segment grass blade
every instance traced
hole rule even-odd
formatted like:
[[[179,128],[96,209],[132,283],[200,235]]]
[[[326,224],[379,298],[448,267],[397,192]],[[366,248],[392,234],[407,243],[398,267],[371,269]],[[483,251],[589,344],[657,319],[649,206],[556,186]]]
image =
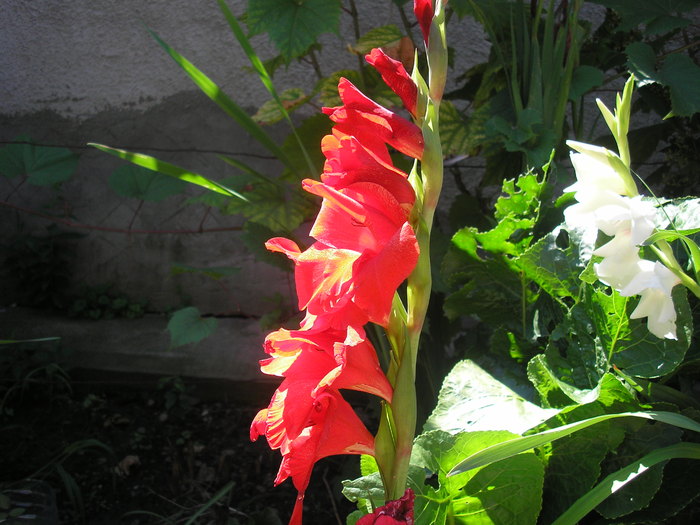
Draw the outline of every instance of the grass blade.
[[[616,418],[627,417],[636,417],[658,421],[676,426],[685,429],[700,432],[700,423],[682,415],[669,412],[624,412],[626,413],[608,414],[598,416],[544,431],[539,433],[517,438],[488,447],[468,457],[459,463],[449,472],[448,476],[454,475],[501,460],[564,437],[600,422]]]
[[[290,161],[285,153],[257,123],[237,104],[224,93],[213,81],[159,37],[153,30],[147,29],[153,37],[187,74],[194,83],[211,99],[218,105],[254,138],[263,146],[288,167],[292,168]]]
[[[615,492],[657,463],[676,458],[700,459],[700,444],[692,443],[679,443],[674,445],[656,450],[646,455],[639,460],[608,476],[600,483],[590,491],[577,500],[567,511],[554,521],[551,525],[575,525],[607,497]]]
[[[104,145],[93,143],[89,143],[89,145],[120,158],[142,167],[168,175],[179,179],[205,188],[211,191],[231,197],[235,197],[244,201],[248,202],[247,198],[235,191],[225,186],[200,175],[189,171],[185,169],[158,159],[154,157],[143,154],[130,152],[125,150],[114,148]]]
[[[272,97],[284,117],[288,122],[302,152],[310,172],[308,173],[313,176],[317,170],[312,161],[286,109],[275,88],[271,78],[264,65],[255,52],[236,19],[224,0],[217,0],[218,4],[232,31],[239,44],[244,51],[263,84]]]
[[[236,481],[231,481],[223,487],[208,501],[194,514],[189,518],[185,525],[192,525],[196,523],[198,518],[227,494],[231,491]]]

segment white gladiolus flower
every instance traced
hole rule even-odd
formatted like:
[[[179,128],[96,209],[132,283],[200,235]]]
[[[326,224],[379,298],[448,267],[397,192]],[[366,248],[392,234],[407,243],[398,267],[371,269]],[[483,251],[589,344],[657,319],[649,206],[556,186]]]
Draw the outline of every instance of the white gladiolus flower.
[[[574,191],[581,194],[584,199],[587,194],[608,191],[621,195],[630,195],[624,179],[610,163],[609,156],[613,154],[605,148],[572,141],[568,141],[567,144],[582,153],[571,153],[570,156],[578,181],[564,191]]]
[[[604,258],[601,262],[594,265],[595,271],[599,280],[608,285],[618,290],[625,288],[639,272],[639,268],[638,263],[642,260],[639,256],[639,249],[631,241],[630,232],[620,232],[610,241],[593,252],[594,255],[602,256]]]
[[[646,260],[640,260],[637,264],[639,271],[619,293],[623,296],[641,295],[640,302],[630,316],[632,319],[648,317],[647,325],[650,332],[660,338],[677,339],[676,332],[676,313],[671,293],[674,286],[680,283],[680,279],[660,262],[654,262]]]
[[[631,198],[616,196],[615,202],[606,204],[595,210],[593,217],[596,227],[609,236],[613,236],[623,231],[629,231],[631,235],[631,241],[634,246],[642,243],[650,236],[654,229],[654,218],[656,214],[656,208],[648,202],[642,200],[641,196]]]

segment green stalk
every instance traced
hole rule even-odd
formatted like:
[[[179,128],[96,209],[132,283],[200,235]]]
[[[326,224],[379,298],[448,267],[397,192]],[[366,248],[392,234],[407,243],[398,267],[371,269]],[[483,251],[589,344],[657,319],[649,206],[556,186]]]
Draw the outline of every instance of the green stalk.
[[[407,309],[403,310],[403,304],[395,297],[391,318],[388,329],[388,338],[396,348],[394,355],[398,356],[398,361],[390,366],[388,376],[395,389],[391,405],[383,408],[381,427],[377,435],[377,461],[381,471],[387,500],[399,499],[405,492],[412,448],[416,428],[417,410],[415,380],[418,349],[430,297],[432,283],[430,257],[430,233],[443,181],[443,162],[439,131],[439,106],[445,83],[447,63],[447,56],[444,25],[445,16],[443,3],[437,0],[427,51],[429,70],[427,105],[424,117],[419,115],[425,146],[421,161],[420,177],[414,172],[409,179],[412,183],[417,196],[411,219],[419,247],[418,263],[407,280]],[[426,85],[418,81],[419,89],[424,90]],[[393,444],[393,457],[388,457],[391,450]]]

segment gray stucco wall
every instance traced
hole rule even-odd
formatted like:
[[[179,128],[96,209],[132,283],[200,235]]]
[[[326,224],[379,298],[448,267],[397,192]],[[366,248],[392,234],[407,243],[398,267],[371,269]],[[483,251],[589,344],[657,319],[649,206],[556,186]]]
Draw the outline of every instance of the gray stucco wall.
[[[256,76],[242,69],[247,63],[214,0],[98,1],[79,0],[30,2],[7,0],[0,11],[0,123],[0,142],[27,133],[35,142],[83,147],[88,141],[130,147],[217,178],[233,173],[213,155],[194,152],[214,150],[258,154],[265,153],[192,84],[145,30],[147,25],[218,83],[231,97],[252,112],[268,98]],[[263,298],[274,291],[289,295],[288,279],[281,271],[256,263],[243,247],[236,232],[185,235],[108,233],[86,229],[87,238],[78,244],[80,282],[95,284],[114,281],[119,289],[136,297],[149,298],[154,309],[168,309],[190,300],[206,312],[262,315],[270,305]],[[198,228],[205,209],[200,206],[182,206],[183,199],[175,196],[160,203],[145,203],[136,214],[137,200],[121,198],[108,188],[108,176],[121,162],[94,150],[82,149],[77,175],[63,187],[62,194],[74,223],[126,230],[135,216],[131,229],[152,230],[193,230]],[[345,50],[353,40],[350,16],[343,14],[340,35],[324,34],[320,64],[325,74],[343,67],[356,68],[356,58]],[[243,271],[228,282],[226,290],[204,278],[190,275],[169,276],[171,261],[196,266],[239,266]],[[12,194],[12,203],[23,208],[41,209],[53,195],[49,188],[13,189],[15,183],[0,179],[0,195]],[[460,61],[477,61],[489,47],[475,25],[464,21],[452,37],[464,41]],[[297,86],[309,90],[316,80],[309,65],[294,62],[274,75],[279,90]],[[388,23],[400,24],[395,4],[388,0],[362,9],[362,31]],[[49,222],[20,211],[0,207],[1,234],[9,234],[20,223],[41,231]],[[211,213],[203,224],[205,228],[241,226],[241,219]],[[259,35],[252,41],[263,59],[275,53],[265,37]],[[275,163],[245,158],[270,174],[280,169]],[[271,131],[282,139],[288,130],[280,125]],[[243,10],[242,2],[229,2],[235,13]]]

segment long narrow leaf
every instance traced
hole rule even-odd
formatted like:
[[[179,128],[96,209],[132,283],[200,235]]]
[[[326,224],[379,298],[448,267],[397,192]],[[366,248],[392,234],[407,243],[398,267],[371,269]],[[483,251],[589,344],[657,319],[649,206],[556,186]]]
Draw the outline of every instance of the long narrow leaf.
[[[153,37],[188,75],[195,84],[211,99],[218,105],[255,139],[288,167],[292,167],[290,161],[284,152],[272,139],[262,127],[258,124],[237,104],[224,93],[213,81],[159,37],[154,31],[147,29]]]
[[[682,415],[669,412],[624,412],[626,413],[608,414],[598,416],[534,434],[517,438],[488,447],[468,457],[456,465],[447,476],[454,475],[507,458],[531,449],[556,440],[593,425],[611,419],[625,417],[636,417],[658,421],[676,426],[685,429],[700,432],[700,423]]]
[[[248,202],[247,198],[235,191],[223,185],[180,167],[147,155],[128,151],[90,142],[89,145],[137,165],[205,188],[211,191],[231,197],[235,197],[244,201]]]
[[[285,185],[277,179],[263,174],[253,168],[247,164],[233,157],[222,155],[216,155],[219,159],[233,166],[241,171],[266,182],[282,187]]]
[[[554,521],[551,525],[575,525],[605,499],[654,465],[663,461],[677,458],[700,459],[700,444],[692,443],[680,443],[656,450],[646,455],[639,460],[608,476],[599,484],[576,501],[567,511]]]
[[[230,27],[235,37],[246,54],[251,64],[256,71],[261,81],[268,91],[277,105],[280,111],[289,124],[310,170],[309,174],[313,175],[316,169],[301,139],[299,136],[286,108],[275,88],[271,78],[264,65],[255,52],[236,19],[224,0],[217,0],[220,8]]]
[[[223,487],[208,501],[195,513],[188,519],[185,525],[191,525],[197,523],[197,519],[206,512],[209,508],[215,504],[221,499],[229,492],[231,491],[236,481],[231,481]]]

